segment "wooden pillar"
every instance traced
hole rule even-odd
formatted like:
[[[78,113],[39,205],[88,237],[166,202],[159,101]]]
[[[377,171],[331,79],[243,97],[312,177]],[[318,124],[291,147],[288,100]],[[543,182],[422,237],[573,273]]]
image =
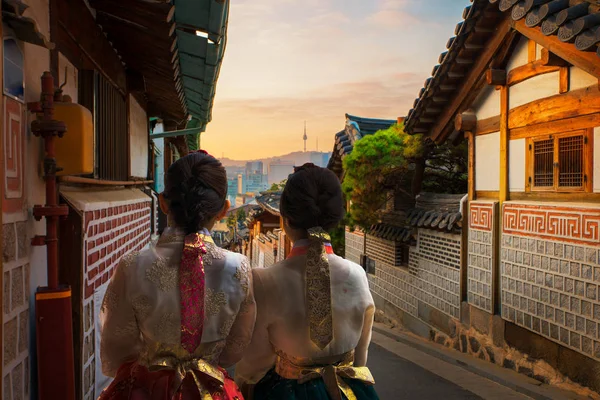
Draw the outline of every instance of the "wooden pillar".
[[[502,86],[500,89],[500,166],[499,189],[499,198],[500,204],[509,199],[509,183],[508,178],[509,170],[508,166],[509,148],[509,136],[508,119],[509,97],[508,86]]]
[[[476,115],[471,109],[455,116],[455,128],[457,131],[464,132],[465,136],[468,140],[468,196],[469,200],[474,200],[476,188],[475,187],[475,132],[477,125],[477,119]]]
[[[468,140],[468,198],[470,202],[476,198],[475,175],[475,135],[472,131],[468,131],[464,133]]]
[[[5,167],[4,152],[5,152],[4,145],[5,126],[4,121],[4,111],[0,112],[0,227],[3,227],[2,209],[4,198],[5,176],[4,165]],[[0,315],[0,343],[3,343],[4,311]],[[0,76],[3,76],[3,56],[0,56]],[[1,110],[4,110],[4,95],[0,95],[0,100]],[[4,272],[0,276],[0,287],[4,288],[3,276],[4,278]],[[4,310],[3,302],[5,299],[0,295],[0,309]],[[0,363],[0,376],[4,377],[3,368],[4,363]],[[3,25],[0,23],[0,38],[3,38]],[[3,39],[0,43],[0,55],[3,55]],[[3,254],[3,240],[0,240],[0,254]],[[0,257],[0,271],[3,271],[3,257]],[[0,383],[0,392],[3,388],[2,387],[4,379]],[[2,4],[0,1],[0,14],[2,10]],[[25,295],[29,296],[29,292]]]

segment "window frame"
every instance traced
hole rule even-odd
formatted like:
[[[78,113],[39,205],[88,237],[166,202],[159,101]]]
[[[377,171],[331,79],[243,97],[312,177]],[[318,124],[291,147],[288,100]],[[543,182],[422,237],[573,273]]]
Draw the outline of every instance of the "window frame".
[[[565,132],[550,133],[527,138],[526,143],[526,192],[575,193],[589,193],[593,191],[593,153],[594,149],[593,140],[594,136],[593,132],[594,128],[583,128]],[[583,175],[583,182],[581,187],[573,187],[559,186],[559,178],[560,170],[559,159],[560,155],[559,150],[559,141],[561,138],[574,137],[577,136],[583,136],[584,143],[582,153]],[[553,139],[553,186],[534,187],[534,163],[535,159],[534,152],[534,143],[549,139]]]
[[[6,56],[6,41],[13,41],[17,50],[19,51],[22,60],[21,71],[21,81],[23,93],[22,92],[22,97],[16,96],[8,91],[6,87],[6,68],[3,69],[2,80],[2,93],[6,96],[19,102],[23,104],[25,103],[25,57],[24,50],[20,41],[14,36],[10,34],[2,37],[2,53],[3,63],[7,63]]]

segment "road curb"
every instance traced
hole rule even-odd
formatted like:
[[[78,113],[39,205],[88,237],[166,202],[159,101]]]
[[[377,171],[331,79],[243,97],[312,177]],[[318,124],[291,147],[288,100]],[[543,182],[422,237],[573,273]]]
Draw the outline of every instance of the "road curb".
[[[537,400],[589,400],[590,398],[545,384],[511,370],[506,369],[486,361],[480,360],[468,355],[428,342],[400,333],[389,328],[382,324],[376,323],[373,327],[374,331],[409,346],[416,348],[424,353],[448,363],[462,368],[470,372],[475,374]]]

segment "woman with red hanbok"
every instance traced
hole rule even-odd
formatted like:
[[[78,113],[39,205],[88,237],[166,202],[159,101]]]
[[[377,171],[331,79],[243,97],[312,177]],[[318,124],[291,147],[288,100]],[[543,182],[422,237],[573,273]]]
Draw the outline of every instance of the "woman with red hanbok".
[[[227,400],[242,399],[241,393],[225,369],[239,361],[252,336],[256,314],[251,271],[246,257],[218,248],[211,239],[210,230],[215,223],[226,215],[230,205],[226,199],[227,181],[225,169],[219,161],[200,150],[176,161],[167,171],[165,192],[161,197],[161,208],[168,213],[170,224],[155,246],[138,254],[126,255],[117,268],[107,290],[102,308],[101,358],[103,374],[116,378],[100,396],[100,400],[210,400]]]

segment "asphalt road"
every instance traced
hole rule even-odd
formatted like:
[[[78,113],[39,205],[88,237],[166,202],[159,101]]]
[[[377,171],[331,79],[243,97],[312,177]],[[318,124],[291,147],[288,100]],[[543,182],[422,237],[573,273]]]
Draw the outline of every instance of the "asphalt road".
[[[403,400],[416,399],[420,400],[439,399],[449,400],[460,399],[482,399],[482,398],[435,374],[386,350],[377,344],[371,343],[369,353],[368,365],[376,381],[375,388],[381,400]]]

